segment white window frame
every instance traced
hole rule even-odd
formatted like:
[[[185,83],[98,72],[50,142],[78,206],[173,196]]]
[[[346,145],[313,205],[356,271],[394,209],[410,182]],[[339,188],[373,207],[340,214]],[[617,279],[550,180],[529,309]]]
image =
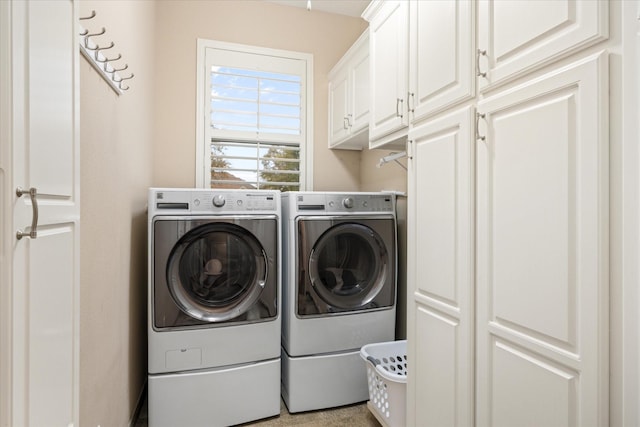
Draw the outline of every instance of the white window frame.
[[[304,61],[306,65],[306,74],[303,89],[306,101],[305,106],[305,123],[303,139],[300,145],[300,191],[308,191],[313,189],[313,55],[311,54],[232,43],[198,38],[197,43],[197,51],[196,130],[195,180],[197,188],[211,188],[210,181],[210,145],[211,141],[207,140],[208,133],[206,129],[210,121],[206,114],[207,91],[209,76],[209,71],[206,66],[206,49],[212,48],[229,50],[238,52],[276,56]]]

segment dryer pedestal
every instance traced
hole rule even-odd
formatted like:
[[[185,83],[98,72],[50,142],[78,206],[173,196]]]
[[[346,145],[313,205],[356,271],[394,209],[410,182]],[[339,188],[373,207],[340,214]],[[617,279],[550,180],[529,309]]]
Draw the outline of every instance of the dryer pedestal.
[[[280,414],[280,358],[272,360],[216,369],[169,374],[148,375],[148,384],[149,425],[155,427],[171,427],[182,426],[197,427],[230,426]]]
[[[281,357],[282,363],[282,396],[290,413],[293,413],[341,406],[365,401],[369,399],[366,368],[358,350],[311,356],[290,357],[283,348]]]

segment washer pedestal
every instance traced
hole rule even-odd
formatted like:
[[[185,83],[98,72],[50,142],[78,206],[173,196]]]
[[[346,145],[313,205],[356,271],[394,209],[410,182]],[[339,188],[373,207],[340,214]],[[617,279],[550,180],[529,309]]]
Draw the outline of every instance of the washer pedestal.
[[[230,426],[280,414],[280,397],[278,387],[280,380],[280,358],[250,364],[207,370],[168,374],[149,375],[148,384],[149,425],[155,427],[173,427],[180,426],[199,427]]]
[[[366,368],[362,360],[359,350],[311,356],[290,357],[283,348],[282,353],[282,396],[290,413],[293,413],[341,406],[365,401],[369,399]]]

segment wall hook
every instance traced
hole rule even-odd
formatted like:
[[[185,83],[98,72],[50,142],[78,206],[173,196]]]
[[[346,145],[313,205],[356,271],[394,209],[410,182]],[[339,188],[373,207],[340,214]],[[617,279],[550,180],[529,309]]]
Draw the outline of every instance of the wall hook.
[[[99,36],[105,34],[106,30],[103,26],[102,29],[100,32],[96,33],[86,34],[84,40],[85,48],[93,50],[94,49],[89,46],[89,41],[91,37]]]
[[[98,59],[98,55],[100,54],[100,51],[110,49],[114,47],[115,46],[114,42],[110,42],[110,45],[108,46],[102,47],[98,45],[96,45],[94,49],[94,56],[96,61],[103,62]]]
[[[118,69],[114,68],[113,67],[112,72],[116,72],[123,71],[127,69],[128,69],[128,64],[125,64],[125,66],[121,68]]]
[[[87,17],[80,17],[77,19],[82,20],[86,20],[93,19],[96,15],[96,14],[95,10],[92,10],[91,13],[91,15]]]
[[[122,57],[121,53],[120,55],[119,53],[118,56],[114,58],[106,58],[106,57],[102,60],[95,59],[99,62],[103,63],[104,65],[104,70],[108,72],[112,72],[108,70],[107,69],[108,63],[111,62],[120,60]]]
[[[114,81],[118,82],[118,83],[123,81],[124,80],[132,79],[134,76],[134,75],[132,72],[131,75],[127,77],[122,77],[118,80],[117,81],[114,77]]]
[[[102,27],[99,31],[95,29],[91,30],[87,29],[79,22],[78,30],[81,37],[78,40],[81,53],[115,92],[119,95],[125,91],[131,89],[122,81],[135,78],[132,72],[130,76],[125,77],[121,77],[120,72],[129,68],[128,64],[120,65],[115,65],[117,61],[122,59],[123,55],[114,50],[111,54],[103,51],[116,47],[113,41],[97,43],[97,39],[92,38],[106,34],[106,28]],[[93,19],[97,15],[94,9],[89,16],[78,17],[79,20],[88,20]]]

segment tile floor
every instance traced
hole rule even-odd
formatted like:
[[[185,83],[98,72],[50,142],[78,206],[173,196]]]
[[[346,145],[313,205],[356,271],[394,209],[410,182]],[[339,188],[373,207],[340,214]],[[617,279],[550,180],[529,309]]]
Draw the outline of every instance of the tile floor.
[[[281,411],[280,416],[265,419],[255,422],[248,423],[241,425],[244,427],[291,427],[295,426],[312,427],[379,427],[380,423],[376,419],[370,412],[365,403],[350,405],[331,409],[292,414],[288,413],[286,407],[281,400]],[[147,408],[146,399],[133,427],[148,427]]]

